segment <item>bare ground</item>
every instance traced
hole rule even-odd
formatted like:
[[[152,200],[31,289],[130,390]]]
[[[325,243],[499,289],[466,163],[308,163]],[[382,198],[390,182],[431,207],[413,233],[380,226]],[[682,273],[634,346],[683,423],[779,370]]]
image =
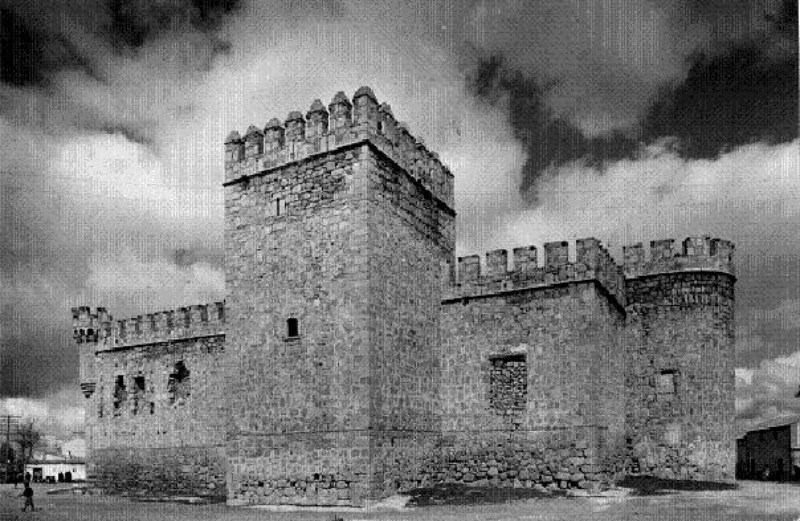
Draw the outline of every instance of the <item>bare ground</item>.
[[[396,508],[388,510],[372,510],[334,509],[289,511],[259,508],[227,507],[223,504],[199,505],[141,502],[115,497],[67,494],[49,495],[44,492],[53,486],[34,485],[37,512],[21,513],[22,498],[16,497],[23,490],[0,484],[0,520],[99,520],[118,521],[173,520],[177,521],[204,520],[234,521],[277,520],[298,521],[309,520],[330,521],[339,517],[345,521],[368,520],[509,520],[513,519],[551,521],[563,520],[574,521],[589,519],[594,521],[640,519],[645,520],[691,520],[794,521],[800,518],[800,485],[742,481],[736,489],[706,490],[671,490],[665,482],[649,492],[641,486],[635,490],[622,489],[610,497],[573,498],[569,497],[538,497],[495,502],[470,500],[469,504],[461,503],[449,496],[447,504],[433,506]]]

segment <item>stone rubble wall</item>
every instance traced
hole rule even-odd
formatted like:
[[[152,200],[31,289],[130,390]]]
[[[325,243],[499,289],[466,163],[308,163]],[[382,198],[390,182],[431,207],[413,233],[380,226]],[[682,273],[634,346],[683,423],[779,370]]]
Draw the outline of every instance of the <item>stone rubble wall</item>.
[[[203,497],[220,500],[226,497],[225,479],[227,466],[224,446],[211,446],[207,447],[174,447],[132,448],[118,447],[95,450],[91,455],[96,469],[94,485],[100,492],[126,495],[151,497],[166,496]]]
[[[367,223],[368,177],[364,163],[371,153],[367,143],[337,149],[327,155],[309,158],[226,185],[226,273],[228,324],[229,402],[233,419],[229,427],[229,477],[228,500],[230,504],[271,503],[336,504],[346,492],[349,501],[363,497],[368,465],[370,401],[368,321],[369,243]],[[299,336],[288,337],[287,319],[298,319]],[[271,211],[276,200],[283,201],[282,213]],[[337,488],[324,487],[329,480],[318,477],[327,475]]]
[[[678,479],[733,480],[735,468],[734,345],[733,314],[733,277],[725,273],[699,271],[645,276],[627,279],[629,307],[627,354],[629,368],[625,379],[628,392],[626,419],[628,443],[633,461],[630,472]],[[675,393],[665,392],[657,383],[662,374],[674,382]]]
[[[164,495],[186,494],[216,496],[225,496],[225,471],[224,444],[227,421],[226,394],[227,385],[219,363],[225,348],[225,335],[170,340],[101,352],[94,354],[97,386],[86,402],[86,423],[88,458],[91,463],[90,472],[98,488],[109,491],[128,491],[133,494]],[[184,393],[178,397],[170,390],[170,378],[179,362],[189,371]],[[139,390],[135,384],[137,378],[145,385]],[[120,376],[124,384],[120,389],[117,384]]]
[[[537,471],[530,484],[548,485],[553,480],[571,487],[584,480],[556,479],[553,473],[578,473],[567,459],[586,456],[575,451],[574,444],[590,444],[591,459],[580,464],[598,465],[591,474],[603,475],[596,481],[607,481],[618,472],[617,461],[621,466],[624,449],[624,418],[620,413],[624,408],[624,353],[619,347],[623,338],[624,316],[621,310],[596,281],[590,280],[508,293],[486,294],[466,300],[447,301],[442,307],[443,375],[443,449],[467,458],[471,470],[458,477],[445,473],[448,480],[463,480],[464,475],[476,476],[475,468],[491,466],[486,452],[516,441],[521,452],[499,465],[506,472],[518,473],[522,466],[514,468],[520,458],[547,472]],[[492,390],[492,376],[500,359],[515,364],[523,357],[527,365],[525,386],[516,382],[516,392],[527,395],[521,412],[492,402],[499,390]],[[443,462],[444,468],[464,466],[456,460]],[[507,365],[506,379],[510,378],[517,365]],[[476,438],[484,443],[483,447],[475,445]]]

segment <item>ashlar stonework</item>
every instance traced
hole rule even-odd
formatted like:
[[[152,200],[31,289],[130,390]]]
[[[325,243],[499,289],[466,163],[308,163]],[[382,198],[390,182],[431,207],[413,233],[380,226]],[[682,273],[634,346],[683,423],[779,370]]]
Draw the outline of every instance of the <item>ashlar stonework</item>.
[[[488,252],[483,261],[477,256],[456,258],[453,174],[364,86],[350,100],[340,91],[327,107],[316,99],[307,113],[291,112],[283,124],[273,117],[263,129],[251,126],[243,138],[234,130],[225,141],[225,303],[198,305],[117,321],[103,308],[74,308],[74,335],[80,351],[80,386],[86,398],[89,472],[98,488],[114,493],[217,496],[233,504],[357,505],[411,488],[448,482],[507,487],[600,488],[622,476],[637,473],[688,479],[731,480],[734,472],[733,399],[733,244],[706,237],[651,242],[649,255],[640,244],[625,248],[621,266],[596,239],[546,243],[541,260],[534,246]]]

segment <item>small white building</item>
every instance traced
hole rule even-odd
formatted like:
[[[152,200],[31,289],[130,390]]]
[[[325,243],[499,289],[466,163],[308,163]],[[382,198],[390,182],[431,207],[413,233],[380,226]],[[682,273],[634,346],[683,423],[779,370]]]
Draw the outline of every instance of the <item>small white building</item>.
[[[84,460],[53,455],[44,455],[43,458],[34,460],[26,464],[25,469],[25,475],[30,474],[33,482],[57,482],[60,474],[64,480],[68,471],[71,475],[71,481],[84,481],[86,478],[86,466]]]

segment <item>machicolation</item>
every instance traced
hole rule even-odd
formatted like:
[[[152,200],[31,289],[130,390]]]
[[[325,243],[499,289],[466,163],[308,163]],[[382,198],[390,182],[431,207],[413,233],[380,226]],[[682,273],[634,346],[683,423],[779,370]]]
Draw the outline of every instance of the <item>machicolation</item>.
[[[231,504],[357,505],[411,488],[449,482],[478,486],[599,489],[628,474],[724,481],[733,479],[733,312],[735,280],[731,242],[710,237],[652,241],[648,256],[641,244],[625,247],[621,264],[594,238],[517,248],[455,258],[454,174],[364,86],[350,100],[340,91],[327,106],[317,98],[306,112],[291,111],[283,123],[275,118],[224,139],[226,303],[203,304],[115,321],[105,308],[73,308],[73,332],[80,354],[80,386],[86,398],[89,470],[98,488],[114,492],[223,497]]]

